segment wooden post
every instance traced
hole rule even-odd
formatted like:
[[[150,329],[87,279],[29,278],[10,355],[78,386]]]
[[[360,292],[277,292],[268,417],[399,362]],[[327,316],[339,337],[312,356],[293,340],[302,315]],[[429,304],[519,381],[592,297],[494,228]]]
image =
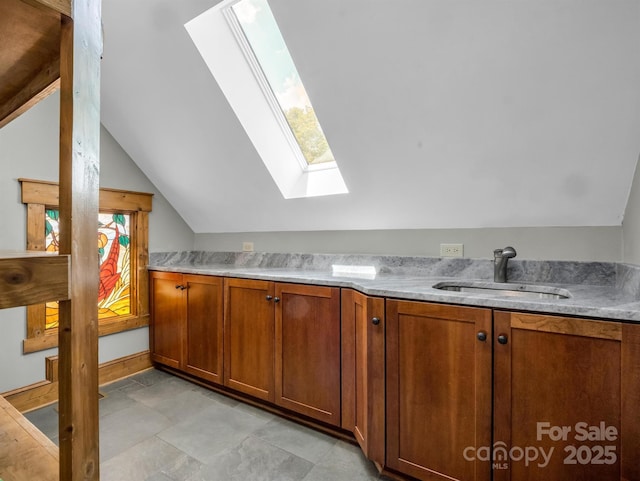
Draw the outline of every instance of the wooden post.
[[[60,303],[59,354],[60,404],[60,481],[99,481],[98,368],[98,327],[97,322],[98,270],[97,232],[99,177],[100,103],[100,58],[102,50],[101,0],[72,0],[72,18],[62,17],[60,73],[61,77],[60,118],[60,254],[70,254],[70,300]]]

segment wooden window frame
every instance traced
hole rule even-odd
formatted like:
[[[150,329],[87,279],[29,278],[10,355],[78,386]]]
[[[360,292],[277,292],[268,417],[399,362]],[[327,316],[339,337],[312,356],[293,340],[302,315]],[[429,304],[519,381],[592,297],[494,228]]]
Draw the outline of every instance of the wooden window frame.
[[[153,194],[106,188],[101,188],[99,198],[99,213],[125,213],[130,215],[131,254],[131,314],[99,320],[99,336],[104,336],[149,325],[149,290],[147,270],[148,260],[148,216],[152,209],[152,200]],[[57,182],[41,181],[21,178],[21,201],[27,208],[27,250],[45,251],[45,209],[59,209],[59,191]],[[45,304],[27,306],[27,334],[23,344],[23,354],[58,347],[58,328],[46,329]]]

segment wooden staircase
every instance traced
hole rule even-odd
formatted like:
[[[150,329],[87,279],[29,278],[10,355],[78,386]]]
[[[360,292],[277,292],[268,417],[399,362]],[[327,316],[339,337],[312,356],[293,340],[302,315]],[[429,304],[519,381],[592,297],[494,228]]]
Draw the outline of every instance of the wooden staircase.
[[[60,158],[59,163],[60,255],[48,255],[41,252],[0,252],[0,309],[60,300],[59,361],[60,398],[59,404],[60,450],[5,400],[0,397],[0,478],[4,481],[99,481],[98,404],[98,339],[97,316],[98,266],[96,251],[96,224],[98,212],[100,115],[100,61],[102,50],[101,1],[97,0],[0,0],[0,129],[55,90],[60,88]]]

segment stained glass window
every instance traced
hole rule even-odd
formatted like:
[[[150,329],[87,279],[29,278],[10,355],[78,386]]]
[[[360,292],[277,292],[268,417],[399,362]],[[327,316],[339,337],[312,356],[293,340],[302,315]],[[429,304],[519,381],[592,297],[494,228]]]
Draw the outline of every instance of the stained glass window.
[[[127,315],[131,315],[131,273],[130,264],[131,260],[130,243],[130,215],[119,213],[100,213],[98,221],[97,242],[97,251],[99,255],[100,271],[100,277],[98,301],[98,318],[102,319]],[[57,210],[45,210],[45,220],[46,250],[50,252],[57,252],[59,248],[59,228],[58,224],[59,214]],[[58,302],[51,302],[46,304],[46,316],[45,329],[58,328]]]

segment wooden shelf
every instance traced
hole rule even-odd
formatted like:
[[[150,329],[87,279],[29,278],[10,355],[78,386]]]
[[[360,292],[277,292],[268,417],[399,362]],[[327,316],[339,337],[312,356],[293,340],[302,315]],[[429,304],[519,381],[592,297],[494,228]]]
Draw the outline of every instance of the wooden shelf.
[[[50,254],[35,251],[13,252],[0,251],[0,308],[7,308],[60,300],[69,299],[69,255]]]
[[[0,29],[3,45],[0,49],[0,128],[24,112],[58,88],[60,75],[60,55],[62,14],[69,15],[71,10],[70,0],[31,0],[27,2],[22,0],[0,0]]]
[[[59,481],[59,452],[57,446],[34,426],[6,400],[0,396],[0,479],[7,481]]]

